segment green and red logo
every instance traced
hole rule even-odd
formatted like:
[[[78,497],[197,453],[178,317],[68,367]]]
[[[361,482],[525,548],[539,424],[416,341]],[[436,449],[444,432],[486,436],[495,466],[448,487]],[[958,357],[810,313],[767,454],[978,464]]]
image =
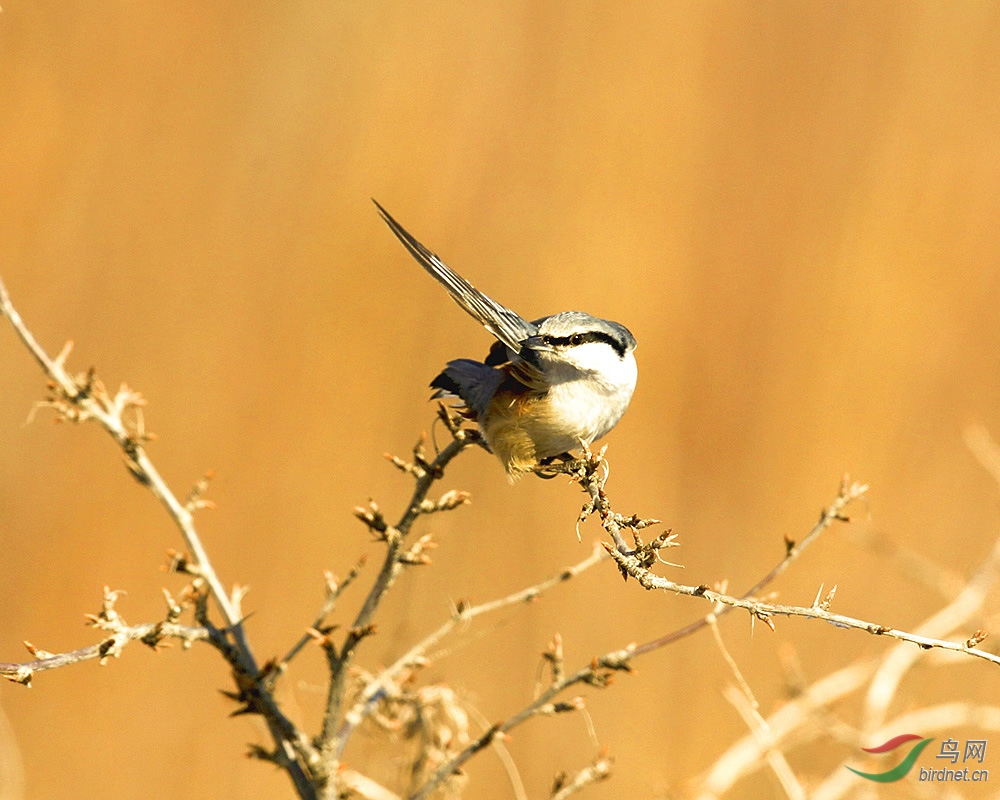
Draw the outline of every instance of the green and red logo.
[[[932,742],[934,738],[926,738],[913,734],[903,734],[892,738],[881,745],[871,748],[862,748],[866,753],[875,754],[884,754],[895,750],[908,742],[917,741],[903,760],[896,766],[884,772],[876,773],[866,773],[848,766],[845,768],[864,778],[872,781],[885,783],[898,781],[908,774],[922,751]]]

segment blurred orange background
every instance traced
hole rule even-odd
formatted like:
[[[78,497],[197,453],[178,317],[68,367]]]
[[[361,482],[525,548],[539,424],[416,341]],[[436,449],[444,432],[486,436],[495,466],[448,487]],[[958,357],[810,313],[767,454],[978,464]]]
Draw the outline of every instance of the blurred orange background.
[[[381,553],[349,511],[372,496],[394,518],[411,487],[381,456],[406,453],[434,418],[426,384],[449,357],[483,357],[491,341],[408,256],[377,216],[371,196],[474,284],[528,318],[573,308],[624,322],[638,338],[639,384],[629,413],[608,439],[616,508],[660,518],[680,535],[678,580],[748,587],[783,555],[783,538],[804,536],[846,472],[872,486],[852,525],[833,528],[775,587],[782,601],[809,605],[820,585],[838,584],[835,611],[912,629],[946,600],[859,542],[859,534],[883,535],[959,576],[971,574],[1000,531],[997,487],[962,444],[963,427],[976,422],[1000,434],[1000,8],[996,4],[739,2],[613,3],[30,3],[8,0],[0,13],[0,271],[19,311],[52,354],[73,338],[72,368],[94,367],[110,388],[125,380],[146,397],[151,456],[180,496],[210,467],[217,473],[198,524],[224,582],[249,586],[247,626],[260,659],[285,652],[323,603],[323,569],[344,575],[362,553]],[[82,614],[98,610],[102,585],[128,591],[118,608],[130,623],[162,616],[161,585],[179,592],[183,580],[160,571],[165,551],[182,543],[153,498],[129,477],[112,442],[94,426],[50,426],[48,411],[23,424],[45,385],[38,368],[4,323],[0,336],[0,509],[2,528],[0,661],[26,660],[22,639],[56,652],[95,642]],[[269,743],[259,720],[229,717],[227,669],[208,647],[153,653],[137,644],[103,669],[92,662],[38,676],[32,689],[0,686],[5,797],[290,798],[283,774],[244,757],[247,742]],[[456,461],[442,487],[472,491],[473,505],[421,522],[440,544],[433,567],[408,571],[394,590],[357,662],[370,670],[389,662],[445,619],[453,602],[497,598],[584,558],[601,532],[595,521],[573,531],[582,495],[562,480],[507,483],[497,462],[478,450]],[[606,563],[531,605],[476,623],[422,677],[450,685],[487,722],[501,720],[530,701],[545,645],[561,632],[569,668],[630,641],[645,642],[707,612],[704,602],[644,592]],[[597,739],[616,757],[615,774],[586,797],[663,797],[681,791],[747,729],[721,692],[734,678],[706,632],[643,658],[608,690],[584,690]],[[775,633],[734,613],[720,627],[766,715],[787,697],[781,655],[792,647],[809,682],[858,657],[888,652],[891,642],[810,622],[778,619]],[[581,714],[529,721],[508,743],[531,797],[545,797],[554,772],[582,768],[597,752]],[[944,669],[922,665],[900,690],[895,709],[949,700],[998,701],[997,671],[972,659]],[[286,709],[314,733],[323,699],[323,657],[310,648],[281,687]],[[806,785],[854,757],[857,749],[828,735],[792,763]],[[498,759],[486,752],[470,763],[467,798],[513,797]],[[781,796],[765,771],[740,786],[740,798]],[[335,618],[346,625],[375,569],[372,563]],[[380,756],[361,746],[348,760],[363,772]]]

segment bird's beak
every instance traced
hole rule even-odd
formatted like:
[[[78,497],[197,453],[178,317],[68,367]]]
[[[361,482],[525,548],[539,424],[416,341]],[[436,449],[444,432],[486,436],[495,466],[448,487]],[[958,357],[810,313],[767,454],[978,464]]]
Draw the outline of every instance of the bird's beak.
[[[552,352],[554,348],[543,341],[542,337],[535,335],[523,340],[520,343],[522,347],[538,352]]]

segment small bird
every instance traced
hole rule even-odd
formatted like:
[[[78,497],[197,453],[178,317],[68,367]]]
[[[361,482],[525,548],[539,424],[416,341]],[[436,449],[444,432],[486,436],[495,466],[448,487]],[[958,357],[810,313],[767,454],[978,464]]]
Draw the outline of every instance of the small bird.
[[[474,288],[404,229],[377,201],[373,201],[387,225],[421,266],[446,288],[455,301],[497,338],[483,362],[464,358],[451,361],[430,383],[436,397],[458,397],[464,405],[463,415],[476,422],[490,451],[500,459],[511,481],[604,436],[618,423],[628,406],[636,384],[635,338],[625,326],[578,311],[561,312],[529,322]]]

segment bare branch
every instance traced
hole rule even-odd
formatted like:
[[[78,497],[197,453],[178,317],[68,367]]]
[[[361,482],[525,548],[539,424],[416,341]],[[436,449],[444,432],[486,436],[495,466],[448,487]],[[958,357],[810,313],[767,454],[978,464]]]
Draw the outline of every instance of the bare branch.
[[[738,597],[714,590],[706,585],[692,585],[682,584],[652,573],[648,553],[622,553],[619,548],[604,545],[624,573],[636,579],[640,586],[648,590],[654,589],[704,599],[713,604],[724,607],[719,613],[737,608],[747,611],[752,619],[774,628],[774,617],[785,616],[824,620],[839,627],[859,630],[875,635],[886,636],[914,644],[924,649],[936,648],[962,653],[1000,665],[1000,656],[979,649],[975,646],[986,637],[982,632],[970,633],[963,642],[948,641],[929,635],[909,632],[890,626],[833,613],[829,610],[833,593],[822,599],[817,595],[816,601],[809,607],[772,603],[753,598],[752,594],[781,574],[808,544],[835,521],[849,521],[843,512],[846,505],[863,495],[867,487],[860,484],[849,484],[845,478],[835,501],[825,510],[809,535],[799,545],[789,542],[785,558],[747,593]],[[705,624],[703,619],[685,628],[637,648],[637,655],[665,645]]]
[[[767,721],[760,712],[758,702],[749,684],[723,641],[715,616],[709,615],[709,624],[714,640],[736,681],[736,686],[727,687],[724,692],[725,696],[738,712],[764,750],[766,760],[790,800],[805,800],[806,794],[784,754],[775,741]]]
[[[745,592],[741,597],[749,598],[758,593],[783,573],[804,551],[811,544],[836,521],[848,521],[845,511],[846,505],[863,496],[868,487],[861,484],[851,483],[846,476],[842,479],[837,495],[832,503],[822,511],[818,521],[800,543],[795,543],[786,538],[784,556],[775,567]],[[638,654],[661,648],[677,640],[692,634],[708,625],[708,615],[660,637],[637,647]],[[730,612],[733,607],[725,607],[709,612],[717,617]]]
[[[385,525],[381,512],[373,501],[369,503],[370,514],[375,524],[362,517],[373,531],[383,526],[381,536],[387,545],[382,565],[362,607],[355,618],[338,652],[331,647],[327,649],[331,671],[326,707],[319,742],[321,750],[328,755],[336,748],[335,739],[344,701],[347,671],[359,642],[373,631],[373,619],[383,598],[406,563],[407,551],[402,548],[415,520],[425,511],[423,505],[433,484],[443,476],[445,467],[469,446],[479,441],[475,432],[456,427],[452,432],[453,440],[431,460],[427,460],[422,439],[414,448],[414,460],[406,472],[415,478],[415,486],[409,504],[395,526]],[[468,497],[463,495],[461,502],[455,503],[454,508],[468,501]],[[331,762],[327,767],[332,770],[336,768]]]
[[[354,729],[371,713],[378,698],[404,671],[423,664],[427,652],[460,624],[466,623],[479,616],[513,605],[533,601],[550,589],[568,580],[608,557],[601,548],[595,547],[591,555],[577,564],[566,568],[551,578],[501,598],[473,606],[459,605],[450,619],[411,648],[369,682],[353,705],[344,716],[342,725],[337,734],[334,752],[339,760]]]
[[[45,404],[54,408],[65,418],[75,421],[94,419],[109,433],[121,449],[131,473],[159,499],[178,528],[228,626],[238,626],[241,616],[239,607],[225,590],[212,565],[198,535],[189,503],[178,500],[145,452],[143,442],[148,438],[140,423],[136,425],[127,421],[126,412],[144,404],[142,398],[124,385],[112,399],[92,371],[83,376],[72,376],[66,371],[64,363],[69,351],[69,346],[55,359],[50,358],[28,329],[12,303],[4,283],[0,278],[0,311],[10,322],[17,334],[50,379],[52,396]],[[196,490],[192,497],[200,498],[201,492]]]
[[[608,547],[609,551],[618,564],[644,588],[660,590],[704,599],[711,603],[746,610],[752,618],[774,628],[773,617],[784,616],[823,620],[839,627],[859,630],[873,635],[886,636],[914,644],[924,649],[936,648],[962,653],[1000,665],[1000,656],[969,646],[971,638],[961,642],[954,642],[909,632],[889,626],[830,612],[819,603],[808,607],[772,603],[751,598],[730,596],[713,590],[705,586],[684,585],[652,574],[649,569],[638,564],[635,558],[618,553],[614,548]]]
[[[605,688],[612,682],[614,671],[631,672],[631,663],[634,653],[631,645],[622,649],[609,652],[594,658],[590,664],[551,686],[523,708],[503,721],[492,726],[465,748],[435,770],[421,786],[410,796],[409,800],[423,800],[443,784],[467,761],[487,746],[496,738],[519,726],[534,716],[578,710],[582,706],[577,699],[564,704],[557,704],[553,702],[558,695],[573,685],[582,683],[598,688]]]
[[[98,614],[87,614],[88,625],[111,634],[99,643],[75,650],[57,654],[43,650],[28,642],[23,643],[35,658],[31,661],[20,663],[0,663],[0,677],[28,686],[36,673],[95,659],[103,666],[111,658],[119,657],[125,645],[134,641],[141,641],[155,651],[167,646],[167,639],[179,639],[186,650],[195,641],[212,640],[212,631],[208,628],[182,625],[177,622],[176,605],[168,594],[168,610],[167,619],[160,622],[129,626],[114,607],[122,593],[105,587],[101,609]]]
[[[12,303],[5,285],[0,278],[0,313],[9,320],[15,331],[49,378],[50,397],[41,404],[53,409],[65,420],[76,422],[94,418],[121,448],[129,472],[159,500],[178,529],[191,555],[180,559],[189,566],[185,571],[194,577],[194,593],[199,594],[199,586],[206,586],[226,622],[223,629],[211,629],[213,643],[227,658],[239,682],[253,683],[257,709],[264,716],[277,747],[288,763],[287,771],[301,798],[316,797],[315,782],[307,775],[318,759],[310,742],[280,710],[271,693],[267,675],[258,668],[243,628],[239,593],[227,594],[210,560],[194,524],[194,511],[207,505],[202,496],[207,486],[206,479],[199,481],[184,503],[177,498],[146,453],[143,445],[153,437],[146,432],[142,414],[143,398],[125,385],[112,397],[92,369],[82,375],[72,376],[66,371],[65,364],[71,348],[69,343],[55,359],[51,359],[27,327]],[[30,680],[30,675],[17,665],[13,679]],[[125,633],[120,631],[112,637],[119,649],[124,643]],[[207,623],[207,613],[200,603],[199,622]]]
[[[772,745],[786,751],[793,743],[800,746],[821,737],[833,736],[857,748],[863,743],[882,742],[903,730],[919,730],[926,735],[936,730],[949,730],[969,726],[990,731],[1000,730],[1000,707],[976,703],[957,702],[913,709],[912,702],[899,703],[899,690],[913,666],[956,664],[960,657],[956,652],[940,650],[936,659],[926,659],[921,651],[901,642],[880,657],[861,659],[810,684],[796,675],[790,696],[766,720]],[[916,632],[925,636],[957,638],[959,629],[973,626],[989,605],[992,589],[1000,576],[1000,540],[997,541],[978,569],[949,603],[917,626]],[[740,779],[760,769],[766,751],[764,742],[752,733],[730,746],[705,775],[693,781],[697,800],[714,800],[728,794]],[[811,800],[837,800],[856,791],[858,779],[838,763],[826,779],[810,786]],[[1000,482],[1000,450],[983,429],[971,429],[965,434],[968,445]],[[852,693],[864,691],[858,723],[853,725],[835,718],[831,710]],[[902,706],[907,712],[892,718],[888,715],[891,705]],[[979,630],[965,645],[973,648],[982,641]]]
[[[0,676],[14,682],[30,686],[32,679],[36,673],[90,660],[98,659],[103,665],[110,658],[118,658],[125,643],[141,640],[156,650],[165,639],[179,639],[186,647],[195,641],[209,639],[209,632],[203,628],[163,622],[124,626],[111,637],[99,643],[75,650],[57,654],[48,654],[28,662],[16,663],[0,662]],[[31,653],[34,649],[32,645],[25,643]]]
[[[303,635],[280,661],[279,666],[281,670],[285,670],[290,662],[302,649],[308,642],[316,640],[312,632],[323,630],[326,618],[332,613],[340,596],[357,578],[367,561],[367,557],[363,556],[350,571],[345,579],[340,581],[330,572],[326,572],[326,599],[322,608],[306,634]]]
[[[610,777],[613,759],[607,755],[605,750],[587,767],[570,776],[563,773],[557,775],[553,785],[550,800],[563,800],[580,791],[590,785],[606,779]]]

